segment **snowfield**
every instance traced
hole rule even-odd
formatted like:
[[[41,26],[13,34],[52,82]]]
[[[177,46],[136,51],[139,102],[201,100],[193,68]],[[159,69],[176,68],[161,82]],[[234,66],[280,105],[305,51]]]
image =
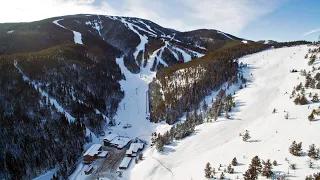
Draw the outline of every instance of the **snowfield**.
[[[316,168],[312,169],[308,168],[309,157],[305,155],[300,157],[296,157],[290,154],[288,149],[293,141],[302,142],[303,153],[306,153],[310,145],[314,143],[318,148],[320,135],[319,131],[320,125],[320,121],[310,122],[307,118],[311,111],[319,106],[319,103],[310,104],[310,110],[307,105],[301,106],[295,105],[289,97],[294,86],[306,80],[298,73],[290,73],[289,71],[294,68],[298,70],[302,69],[311,70],[311,67],[307,65],[307,61],[304,57],[310,47],[302,46],[276,49],[272,49],[244,57],[239,59],[240,62],[247,63],[248,67],[243,70],[244,77],[249,80],[247,87],[239,91],[234,95],[236,102],[236,108],[233,109],[231,121],[221,117],[214,123],[205,123],[197,127],[194,134],[180,141],[176,141],[172,144],[165,147],[164,152],[159,153],[153,148],[148,148],[144,153],[145,159],[137,164],[132,163],[130,168],[125,173],[124,179],[130,179],[134,180],[147,179],[157,180],[172,179],[178,180],[185,179],[205,179],[204,174],[205,163],[209,162],[218,172],[215,177],[220,177],[220,173],[229,165],[235,156],[238,160],[239,165],[234,167],[236,173],[232,174],[225,173],[226,177],[231,179],[242,178],[242,174],[247,170],[252,158],[257,155],[264,160],[270,159],[271,161],[275,160],[280,164],[272,169],[277,175],[289,172],[288,179],[304,179],[306,175],[318,172],[320,164],[318,161],[314,161]],[[247,142],[243,142],[242,137],[238,134],[244,132],[248,130],[252,138]],[[296,170],[289,170],[289,164],[295,163],[298,166]],[[286,121],[284,111],[289,112],[290,118]],[[139,128],[145,132],[146,128],[142,123]],[[161,126],[155,129],[159,131],[164,131]],[[277,113],[273,114],[272,109],[277,108]],[[217,170],[220,164],[223,166],[220,171]],[[134,102],[129,106],[134,106]]]

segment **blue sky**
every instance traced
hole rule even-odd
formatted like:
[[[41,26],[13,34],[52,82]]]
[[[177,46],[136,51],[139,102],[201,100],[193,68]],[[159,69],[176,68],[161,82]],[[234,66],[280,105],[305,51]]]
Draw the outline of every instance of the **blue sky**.
[[[310,40],[311,41],[318,40],[318,36],[320,35],[320,21],[319,17],[320,13],[320,0],[290,0],[279,7],[272,12],[256,20],[251,22],[240,32],[240,36],[250,39],[256,40],[261,39],[273,39],[282,41],[302,39]],[[313,30],[318,30],[318,32],[312,33],[305,35],[303,34]]]
[[[299,40],[303,39],[308,40],[317,40],[320,33],[320,20],[318,18],[320,10],[320,0],[27,0],[9,0],[1,2],[0,10],[0,22],[28,22],[56,16],[85,13],[94,14],[112,15],[138,17],[150,20],[163,26],[173,28],[182,31],[204,28],[220,30],[237,36],[253,40],[257,40],[268,39],[282,41]]]

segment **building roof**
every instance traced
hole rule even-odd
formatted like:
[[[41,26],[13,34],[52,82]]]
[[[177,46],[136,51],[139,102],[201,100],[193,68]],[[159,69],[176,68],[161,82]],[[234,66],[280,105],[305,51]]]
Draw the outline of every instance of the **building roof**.
[[[131,140],[130,138],[120,137],[116,137],[118,138],[113,139],[110,143],[116,146],[118,147],[116,148],[122,148],[128,144]]]
[[[143,149],[144,145],[143,143],[131,143],[130,147],[126,152],[127,155],[130,154],[136,153],[137,152],[141,149]]]
[[[91,170],[93,167],[94,166],[90,165],[85,167],[85,171],[87,171],[87,172]]]
[[[111,141],[118,137],[118,134],[108,134],[105,138],[104,136],[104,140],[106,140],[110,142]]]
[[[131,157],[124,157],[119,167],[119,168],[123,167],[121,168],[127,168],[129,165],[132,159]]]
[[[94,144],[82,155],[85,156],[93,156],[99,153],[99,149],[103,146],[100,144]]]
[[[108,155],[108,151],[101,151],[98,155],[98,157],[106,157]]]

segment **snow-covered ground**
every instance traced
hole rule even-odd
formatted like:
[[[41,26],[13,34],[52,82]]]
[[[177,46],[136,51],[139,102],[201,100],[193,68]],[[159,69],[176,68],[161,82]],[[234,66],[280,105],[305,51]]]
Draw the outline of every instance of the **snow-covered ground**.
[[[56,175],[56,169],[52,169],[48,171],[44,174],[43,174],[33,180],[47,180],[52,178],[55,173]]]
[[[249,67],[244,70],[244,76],[249,80],[248,87],[236,92],[235,98],[237,106],[233,111],[233,116],[232,120],[227,120],[221,117],[216,123],[206,123],[197,127],[194,134],[180,141],[176,141],[171,145],[165,146],[164,153],[159,153],[150,148],[144,152],[145,160],[130,168],[125,174],[124,179],[150,179],[154,180],[161,179],[205,179],[204,174],[205,163],[210,162],[212,166],[218,169],[219,164],[223,165],[222,170],[227,167],[236,156],[240,165],[235,166],[235,174],[226,174],[226,177],[234,179],[238,176],[242,179],[242,175],[247,168],[252,158],[257,155],[262,159],[267,159],[276,160],[280,164],[272,170],[278,174],[288,173],[288,163],[297,163],[297,170],[289,170],[289,179],[304,179],[306,175],[319,171],[320,162],[314,161],[317,168],[311,169],[308,166],[309,156],[295,157],[289,153],[288,148],[294,140],[303,144],[303,152],[307,151],[310,144],[315,144],[318,148],[320,135],[319,131],[320,125],[320,121],[313,122],[309,122],[307,118],[311,111],[319,106],[319,103],[311,104],[308,110],[308,105],[302,106],[294,105],[293,100],[288,97],[294,86],[305,80],[299,73],[290,73],[289,70],[293,69],[311,69],[304,57],[307,52],[309,47],[305,46],[297,46],[288,48],[272,49],[241,58],[239,62],[248,63]],[[252,138],[247,142],[243,142],[239,134],[246,130],[249,130]],[[289,120],[284,119],[285,111],[289,112],[290,116]],[[275,108],[279,111],[273,115],[272,111]],[[220,176],[221,170],[216,176]],[[143,124],[140,129],[144,129]]]

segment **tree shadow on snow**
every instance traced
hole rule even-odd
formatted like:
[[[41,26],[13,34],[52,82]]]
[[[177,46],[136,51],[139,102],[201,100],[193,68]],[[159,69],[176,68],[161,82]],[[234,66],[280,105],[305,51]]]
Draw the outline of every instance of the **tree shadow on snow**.
[[[176,151],[176,150],[170,147],[166,146],[165,146],[162,153],[164,155],[169,155],[167,154],[172,153]]]
[[[248,140],[247,142],[253,143],[254,142],[261,142],[261,140]]]
[[[280,171],[274,171],[273,170],[274,174],[273,178],[276,179],[280,177],[282,176],[280,175],[285,175],[286,179],[289,178],[290,179],[291,178],[295,178],[297,177],[292,174],[290,174],[291,171],[292,173],[292,170],[290,170],[288,175],[288,172]]]
[[[236,166],[234,167],[246,165],[242,163],[240,163],[238,162]]]

